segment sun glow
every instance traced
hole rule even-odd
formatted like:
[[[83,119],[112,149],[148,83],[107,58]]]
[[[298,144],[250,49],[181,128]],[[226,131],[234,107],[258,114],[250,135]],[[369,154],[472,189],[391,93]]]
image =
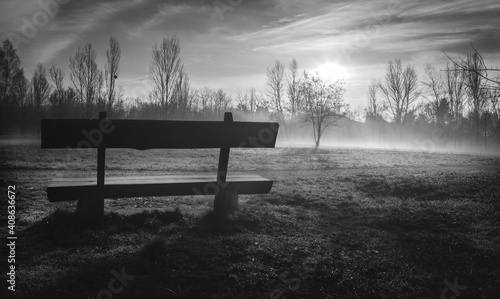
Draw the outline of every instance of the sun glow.
[[[342,66],[336,63],[334,63],[328,62],[316,68],[315,72],[318,72],[319,75],[325,79],[329,80],[330,81],[336,81],[340,79],[346,79],[347,75],[347,73],[346,69]]]

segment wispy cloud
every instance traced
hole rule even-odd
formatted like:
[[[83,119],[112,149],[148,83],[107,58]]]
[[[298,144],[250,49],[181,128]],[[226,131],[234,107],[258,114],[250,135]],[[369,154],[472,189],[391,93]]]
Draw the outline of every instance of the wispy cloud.
[[[191,15],[196,9],[185,3],[183,4],[163,3],[158,5],[155,13],[151,16],[140,23],[134,28],[129,31],[130,36],[136,37],[141,35],[150,30],[155,29],[161,25],[165,22],[172,18],[180,18]]]
[[[44,64],[51,62],[60,52],[65,50],[76,42],[77,38],[73,35],[70,35],[65,38],[59,40],[55,40],[49,44],[45,44],[42,48],[40,48],[38,52],[39,54],[38,62]]]

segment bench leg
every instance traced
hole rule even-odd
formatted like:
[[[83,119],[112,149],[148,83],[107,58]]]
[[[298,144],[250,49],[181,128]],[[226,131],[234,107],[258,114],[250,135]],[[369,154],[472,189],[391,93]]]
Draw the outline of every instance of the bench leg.
[[[92,221],[101,220],[104,215],[104,198],[92,197],[85,197],[78,200],[76,212],[77,217],[83,220],[88,221]]]
[[[222,190],[219,194],[215,196],[214,205],[214,213],[217,214],[222,215],[226,215],[235,211],[238,210],[238,194],[237,190]]]

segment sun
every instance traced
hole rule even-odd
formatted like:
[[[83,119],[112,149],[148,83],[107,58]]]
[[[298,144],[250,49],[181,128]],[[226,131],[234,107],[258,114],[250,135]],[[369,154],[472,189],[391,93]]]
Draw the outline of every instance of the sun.
[[[347,75],[347,73],[346,69],[342,66],[336,63],[328,62],[318,67],[315,71],[322,77],[330,81],[335,81],[341,79],[346,79]]]

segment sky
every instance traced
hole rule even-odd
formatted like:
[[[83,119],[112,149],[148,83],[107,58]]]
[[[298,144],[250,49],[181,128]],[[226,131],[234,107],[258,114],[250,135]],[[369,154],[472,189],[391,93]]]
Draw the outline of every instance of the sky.
[[[427,62],[441,69],[449,62],[446,54],[454,58],[472,53],[471,42],[483,56],[488,66],[500,67],[500,0],[345,0],[308,0],[195,0],[181,1],[159,0],[110,0],[106,1],[76,0],[0,0],[0,39],[12,39],[24,66],[26,75],[30,79],[37,62],[49,66],[53,64],[65,69],[69,86],[69,58],[81,47],[90,42],[96,50],[99,67],[103,69],[110,36],[117,37],[121,47],[120,74],[116,84],[123,87],[127,96],[145,96],[151,87],[148,75],[153,45],[176,34],[180,39],[182,60],[193,87],[221,88],[231,95],[254,88],[258,91],[266,92],[266,70],[277,60],[287,65],[295,58],[301,71],[315,72],[332,81],[342,78],[346,81],[345,101],[354,108],[366,106],[368,85],[371,78],[383,80],[389,60],[401,59],[404,64],[414,65],[419,72],[419,79],[423,80],[423,69]]]

